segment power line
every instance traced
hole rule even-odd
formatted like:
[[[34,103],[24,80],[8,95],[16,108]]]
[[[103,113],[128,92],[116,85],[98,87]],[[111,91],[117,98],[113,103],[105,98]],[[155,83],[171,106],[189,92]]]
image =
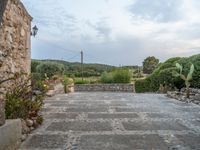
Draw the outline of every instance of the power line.
[[[89,59],[90,58],[96,61],[100,61],[101,64],[102,60],[99,58],[93,56],[89,54],[85,54],[87,59],[89,55]],[[106,61],[102,61],[106,64],[108,64],[112,65],[112,63],[107,61],[105,62]]]
[[[78,54],[74,56],[67,59],[67,61],[71,60],[75,58],[81,54]]]
[[[44,43],[48,43],[47,44],[52,46],[56,48],[64,51],[65,52],[67,52],[76,53],[80,51],[68,49],[62,47],[58,45],[48,41],[41,38],[37,38],[40,40],[44,42]]]

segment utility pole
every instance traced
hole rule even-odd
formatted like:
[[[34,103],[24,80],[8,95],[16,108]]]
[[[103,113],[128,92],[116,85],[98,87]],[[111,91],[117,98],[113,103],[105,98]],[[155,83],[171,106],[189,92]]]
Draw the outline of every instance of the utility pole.
[[[83,82],[83,51],[81,51],[81,70],[82,80]]]

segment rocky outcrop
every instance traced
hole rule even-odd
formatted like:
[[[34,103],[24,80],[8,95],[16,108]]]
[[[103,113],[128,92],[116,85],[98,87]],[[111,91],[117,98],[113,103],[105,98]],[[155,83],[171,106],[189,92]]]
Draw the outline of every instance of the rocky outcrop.
[[[31,17],[27,12],[20,0],[1,0],[0,3],[0,37],[0,81],[4,80],[13,76],[13,74],[22,72],[25,73],[29,74],[30,72],[30,65],[31,61],[30,57],[30,43],[31,23],[32,19]],[[0,125],[4,124],[5,121],[4,116],[4,103],[2,95],[0,98]],[[12,85],[12,81],[8,81],[3,84],[0,85],[0,93],[5,93],[8,88]]]

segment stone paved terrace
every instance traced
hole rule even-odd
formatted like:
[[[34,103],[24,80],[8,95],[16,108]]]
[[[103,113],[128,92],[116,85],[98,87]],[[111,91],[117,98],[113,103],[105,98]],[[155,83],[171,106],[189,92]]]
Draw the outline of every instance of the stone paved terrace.
[[[177,101],[173,99],[166,98],[164,95],[146,94],[118,93],[73,93],[68,95],[58,95],[54,97],[46,99],[43,111],[45,120],[42,126],[31,134],[27,140],[21,145],[21,149],[36,150],[44,149],[61,150],[132,150],[136,149],[155,150],[159,149],[164,150],[189,150],[191,149],[200,150],[200,107],[194,104],[188,104]]]

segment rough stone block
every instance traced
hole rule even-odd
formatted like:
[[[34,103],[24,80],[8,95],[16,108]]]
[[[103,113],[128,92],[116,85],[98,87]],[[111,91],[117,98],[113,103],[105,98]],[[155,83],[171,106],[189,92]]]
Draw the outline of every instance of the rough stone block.
[[[20,143],[21,139],[22,128],[21,124],[21,120],[17,119],[18,120],[7,120],[5,124],[4,125],[0,127],[0,149],[5,150],[12,150],[17,148],[19,143]]]

